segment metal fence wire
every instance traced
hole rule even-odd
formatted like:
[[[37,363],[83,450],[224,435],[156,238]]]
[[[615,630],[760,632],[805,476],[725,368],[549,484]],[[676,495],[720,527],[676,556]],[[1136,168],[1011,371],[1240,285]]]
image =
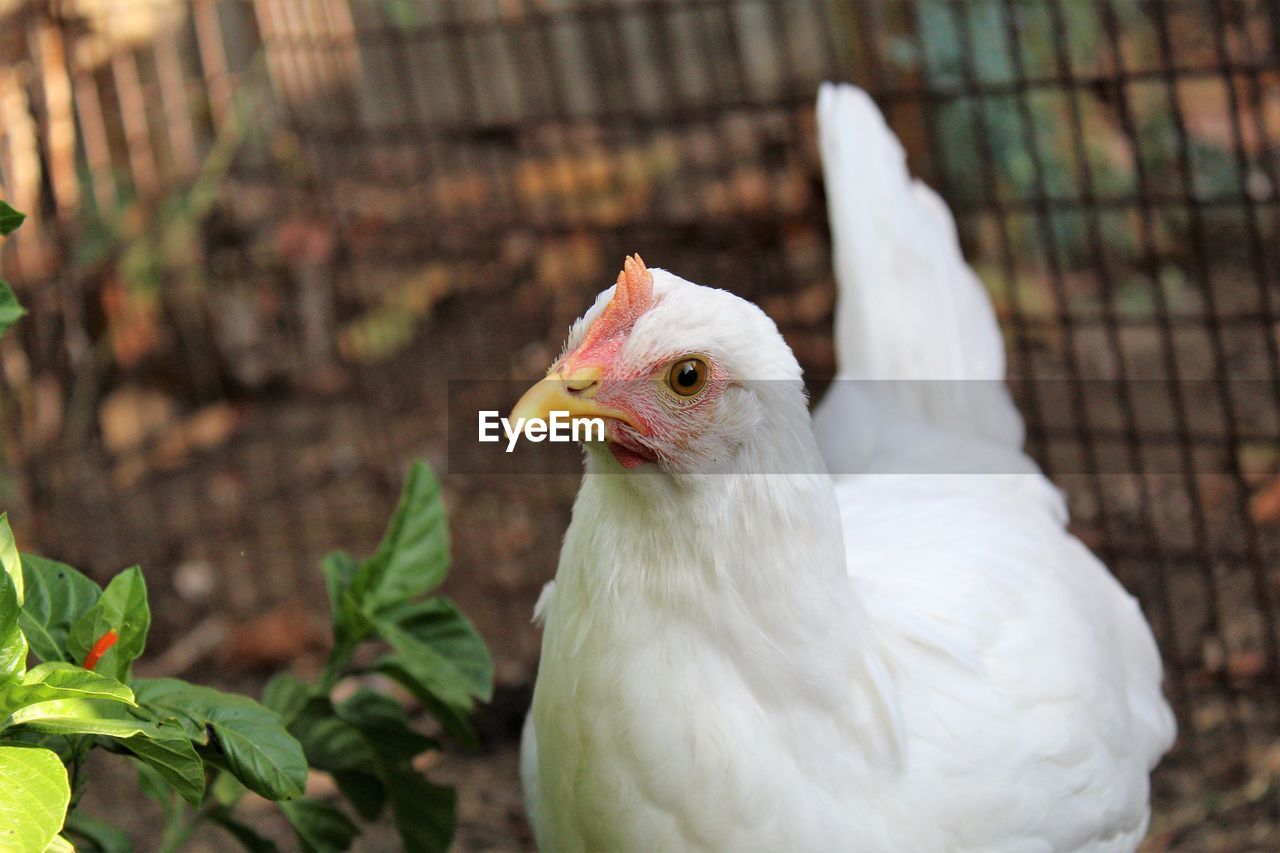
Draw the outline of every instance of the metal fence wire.
[[[298,594],[320,608],[311,562],[334,543],[375,540],[405,458],[424,453],[442,465],[446,377],[536,375],[561,331],[631,250],[697,281],[731,288],[772,313],[811,377],[831,376],[830,316],[834,293],[812,107],[821,80],[850,80],[871,91],[904,143],[912,167],[954,210],[966,253],[991,293],[1008,338],[1011,378],[1028,421],[1029,448],[1070,495],[1075,528],[1141,600],[1162,646],[1183,737],[1156,785],[1161,798],[1197,797],[1276,769],[1280,684],[1276,570],[1280,546],[1280,2],[1272,0],[283,0],[0,0],[0,188],[31,220],[5,246],[4,265],[33,314],[2,347],[6,470],[0,493],[30,545],[104,573],[141,559],[178,591],[159,624],[173,637],[218,607],[245,617]],[[459,562],[505,566],[522,578],[473,593],[524,599],[549,570],[555,540],[503,545],[488,534],[459,540]],[[563,511],[572,487],[516,506],[487,500],[485,484],[452,478],[455,526]],[[533,641],[495,640],[511,680],[528,679]]]

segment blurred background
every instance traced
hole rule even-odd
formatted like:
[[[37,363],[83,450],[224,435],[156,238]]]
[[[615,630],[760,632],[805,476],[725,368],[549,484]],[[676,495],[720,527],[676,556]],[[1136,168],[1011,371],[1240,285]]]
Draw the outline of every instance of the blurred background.
[[[539,639],[528,618],[540,586],[551,577],[577,478],[448,473],[446,405],[450,380],[536,378],[553,358],[568,325],[613,278],[625,252],[756,301],[777,320],[819,392],[833,368],[830,328],[834,289],[812,109],[818,82],[845,79],[871,90],[905,145],[912,166],[954,209],[966,252],[996,301],[1033,453],[1069,492],[1076,530],[1140,599],[1161,643],[1182,738],[1156,776],[1152,850],[1280,848],[1280,283],[1280,0],[0,0],[0,195],[31,218],[0,249],[0,263],[31,313],[0,345],[0,498],[23,548],[73,563],[99,580],[141,562],[152,586],[153,641],[141,670],[254,690],[272,670],[314,671],[322,658],[327,604],[315,561],[332,547],[372,551],[411,458],[427,458],[444,476],[456,557],[447,591],[476,622],[495,653],[499,692],[480,718],[481,752],[446,754],[438,774],[460,785],[460,850],[528,847],[515,770],[518,729],[533,680]],[[146,850],[146,811],[132,827]]]

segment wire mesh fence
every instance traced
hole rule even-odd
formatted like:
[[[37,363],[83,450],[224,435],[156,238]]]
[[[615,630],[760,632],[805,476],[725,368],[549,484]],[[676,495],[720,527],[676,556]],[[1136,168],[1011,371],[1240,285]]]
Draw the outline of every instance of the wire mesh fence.
[[[1280,681],[1276,574],[1280,545],[1280,7],[1275,0],[508,0],[190,0],[19,2],[0,2],[0,187],[32,220],[5,247],[4,261],[33,315],[3,347],[6,473],[0,493],[31,545],[104,573],[139,559],[171,579],[175,601],[161,621],[172,639],[206,614],[228,610],[242,619],[296,595],[319,608],[324,596],[302,580],[332,542],[375,538],[405,458],[423,453],[443,467],[445,380],[536,375],[565,327],[628,251],[757,301],[776,319],[818,388],[834,368],[828,330],[834,293],[811,103],[822,79],[852,80],[871,91],[904,143],[913,169],[952,205],[967,254],[997,303],[1032,452],[1070,493],[1076,529],[1142,601],[1160,641],[1184,736],[1158,790],[1172,803],[1273,770]],[[572,484],[529,498],[471,476],[450,480],[459,526],[507,521],[515,534],[461,536],[458,561],[492,577],[472,589],[483,627],[503,635],[552,565],[555,537],[528,532],[546,515],[563,515]],[[508,681],[528,679],[533,639],[497,639]]]

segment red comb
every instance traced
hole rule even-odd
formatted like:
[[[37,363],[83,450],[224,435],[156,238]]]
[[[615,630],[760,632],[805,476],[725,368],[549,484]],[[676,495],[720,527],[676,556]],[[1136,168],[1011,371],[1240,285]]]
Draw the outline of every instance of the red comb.
[[[626,257],[623,270],[619,273],[614,294],[609,303],[593,323],[579,348],[579,352],[590,350],[603,341],[628,333],[640,316],[653,305],[653,277],[638,254]]]

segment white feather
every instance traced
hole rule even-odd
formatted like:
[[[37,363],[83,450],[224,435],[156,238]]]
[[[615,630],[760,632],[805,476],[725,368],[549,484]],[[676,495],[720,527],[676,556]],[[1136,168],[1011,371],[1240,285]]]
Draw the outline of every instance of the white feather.
[[[795,358],[769,319],[747,302],[654,270],[655,305],[637,321],[618,358],[637,365],[669,352],[706,352],[740,381],[726,391],[716,429],[739,442],[702,460],[715,468],[679,472],[651,464],[625,472],[602,447],[592,446],[555,579],[537,606],[545,625],[540,669],[523,748],[522,771],[533,830],[545,850],[1123,851],[1135,849],[1148,826],[1148,773],[1174,738],[1172,716],[1160,693],[1160,657],[1135,603],[1066,528],[1062,498],[1020,451],[1021,425],[1002,390],[984,407],[940,381],[894,389],[903,380],[982,379],[998,391],[1004,359],[988,302],[960,257],[949,216],[935,197],[906,177],[900,149],[865,94],[828,86],[819,101],[840,287],[838,342],[842,376],[878,381],[841,383],[811,424]],[[570,336],[570,350],[605,302],[607,291]],[[958,457],[988,474],[945,473]]]
[[[835,328],[839,381],[828,398],[827,409],[845,415],[853,406],[842,398],[855,387],[892,380],[873,390],[886,404],[898,403],[923,424],[938,424],[954,435],[971,435],[1017,449],[1023,440],[1022,423],[1003,386],[1005,361],[1003,344],[992,306],[976,275],[963,260],[950,211],[932,190],[909,176],[902,147],[867,94],[855,87],[825,84],[818,97],[819,140],[825,174],[838,294]],[[865,449],[837,430],[828,446],[839,463],[832,469],[846,472],[859,462],[849,454]],[[821,434],[827,427],[823,412],[818,413],[816,427]]]

